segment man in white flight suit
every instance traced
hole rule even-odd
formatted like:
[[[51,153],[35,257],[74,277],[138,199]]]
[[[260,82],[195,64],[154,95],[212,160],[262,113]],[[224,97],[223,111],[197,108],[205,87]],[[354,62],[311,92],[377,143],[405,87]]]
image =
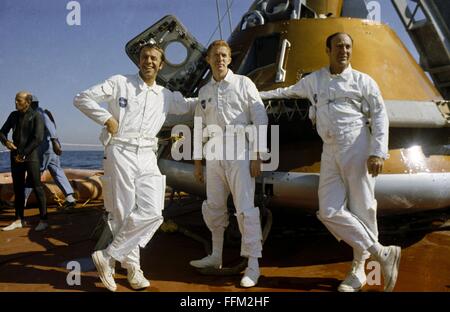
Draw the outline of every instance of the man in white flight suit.
[[[113,241],[106,249],[93,252],[92,257],[102,282],[111,291],[116,291],[116,284],[113,277],[115,260],[128,270],[128,281],[133,289],[147,288],[151,284],[144,276],[140,266],[139,247],[145,247],[163,221],[162,210],[164,206],[165,186],[165,176],[160,174],[155,153],[157,146],[157,136],[168,114],[194,113],[196,100],[185,100],[179,92],[173,92],[156,84],[155,80],[165,61],[163,49],[151,43],[141,46],[139,61],[139,73],[135,75],[119,75],[113,76],[104,82],[78,94],[74,100],[74,105],[95,122],[104,126],[101,138],[105,146],[105,155],[103,185],[105,207],[110,216],[109,225],[113,234]],[[109,103],[106,110],[98,104],[102,102]]]
[[[227,199],[231,191],[235,206],[238,225],[242,235],[241,248],[241,256],[248,258],[248,266],[240,283],[242,287],[252,287],[257,284],[260,274],[258,260],[261,256],[262,246],[262,238],[259,208],[254,206],[255,178],[261,174],[261,162],[258,152],[258,148],[252,149],[257,155],[250,156],[248,152],[248,145],[240,151],[237,145],[239,131],[233,132],[229,125],[244,127],[253,124],[259,130],[259,138],[265,139],[267,129],[259,125],[267,125],[268,121],[267,113],[254,83],[247,77],[233,73],[228,67],[231,61],[231,50],[228,44],[222,40],[216,40],[209,46],[206,59],[211,69],[213,78],[200,89],[196,112],[196,116],[202,117],[202,123],[206,126],[219,128],[219,137],[214,132],[209,133],[210,138],[207,144],[219,141],[226,143],[222,145],[224,153],[220,155],[220,159],[209,159],[206,155],[206,177],[207,199],[202,206],[203,217],[212,234],[212,254],[199,260],[194,260],[189,263],[196,268],[221,267],[224,232],[228,224]],[[195,160],[195,175],[198,181],[203,181],[203,172],[201,160]],[[232,157],[226,157],[226,151],[231,149],[237,151]],[[234,138],[228,141],[226,135]]]
[[[376,201],[374,196],[375,178],[382,170],[383,164],[388,155],[388,120],[385,106],[376,82],[366,74],[353,70],[350,64],[353,42],[352,38],[347,33],[335,33],[327,38],[326,51],[329,57],[330,65],[308,75],[292,86],[259,93],[263,99],[287,98],[308,98],[312,104],[310,108],[310,117],[324,143],[321,162],[319,189],[319,208],[318,217],[338,240],[343,240],[353,248],[354,257],[351,270],[339,287],[339,291],[350,292],[359,291],[366,283],[365,262],[371,253],[380,264],[384,277],[385,291],[392,291],[397,279],[401,250],[398,246],[382,246],[378,241],[378,232],[376,214]]]

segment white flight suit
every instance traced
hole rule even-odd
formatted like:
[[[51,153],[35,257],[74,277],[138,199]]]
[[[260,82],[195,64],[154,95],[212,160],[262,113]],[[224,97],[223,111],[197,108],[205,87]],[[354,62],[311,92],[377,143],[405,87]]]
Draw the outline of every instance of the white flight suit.
[[[178,92],[173,92],[156,84],[149,86],[138,75],[119,75],[113,76],[104,82],[78,94],[74,100],[74,105],[90,118],[102,126],[112,116],[118,121],[119,127],[117,134],[111,136],[104,127],[102,131],[101,139],[105,146],[104,175],[102,179],[103,185],[105,209],[109,212],[109,225],[113,234],[113,242],[108,246],[107,251],[114,259],[121,262],[124,268],[135,266],[139,267],[139,248],[146,245],[163,221],[162,212],[164,206],[165,184],[165,176],[161,175],[156,159],[157,141],[156,135],[160,130],[168,114],[178,114],[193,113],[197,101],[190,99],[186,99]],[[100,106],[105,101],[108,105],[107,109]]]
[[[254,206],[255,180],[250,174],[249,146],[247,141],[244,150],[238,151],[238,137],[243,132],[233,133],[227,132],[226,125],[240,125],[244,127],[252,124],[258,127],[259,134],[259,138],[265,140],[267,128],[261,129],[258,125],[268,125],[267,113],[254,83],[247,77],[234,74],[229,68],[226,77],[217,83],[213,78],[204,86],[200,90],[195,115],[202,118],[203,126],[217,125],[222,131],[223,137],[219,137],[214,133],[209,133],[210,139],[207,145],[217,138],[223,142],[223,153],[221,159],[206,160],[206,177],[207,199],[202,206],[203,219],[212,233],[223,233],[228,224],[227,199],[231,191],[236,211],[236,215],[240,231],[242,235],[241,248],[241,256],[260,258],[262,249],[262,238],[259,208]],[[226,157],[226,149],[234,148],[234,157]],[[229,142],[227,136],[234,137]],[[226,144],[231,141],[232,147]],[[257,147],[254,151],[260,152]]]
[[[286,98],[308,98],[312,104],[308,115],[316,126],[317,130],[324,143],[321,159],[319,190],[319,208],[318,217],[338,240],[343,240],[353,247],[355,259],[362,260],[368,257],[367,249],[378,241],[378,232],[376,214],[376,201],[374,195],[375,179],[368,174],[366,161],[372,155],[386,159],[388,148],[388,120],[385,106],[376,82],[368,75],[352,69],[350,65],[341,74],[331,75],[328,66],[308,75],[292,86],[259,93],[263,99]]]

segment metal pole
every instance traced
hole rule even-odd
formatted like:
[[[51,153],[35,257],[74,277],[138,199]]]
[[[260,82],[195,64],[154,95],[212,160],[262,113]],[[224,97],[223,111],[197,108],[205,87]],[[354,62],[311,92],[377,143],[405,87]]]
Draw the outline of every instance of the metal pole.
[[[208,40],[206,45],[208,46],[213,36],[214,36],[218,29],[218,28],[219,23],[215,28],[213,32],[210,36]],[[220,20],[220,21],[224,21],[223,20],[225,17],[227,13],[226,11],[222,16]],[[233,6],[234,2],[234,0],[232,0],[230,4],[229,10],[231,11],[231,7]]]
[[[228,20],[229,22],[230,36],[232,32],[232,23],[231,16],[230,7],[229,0],[226,0],[227,6]]]
[[[220,39],[223,39],[221,24],[220,11],[218,0],[216,0],[216,4],[217,12],[218,23],[220,35]]]

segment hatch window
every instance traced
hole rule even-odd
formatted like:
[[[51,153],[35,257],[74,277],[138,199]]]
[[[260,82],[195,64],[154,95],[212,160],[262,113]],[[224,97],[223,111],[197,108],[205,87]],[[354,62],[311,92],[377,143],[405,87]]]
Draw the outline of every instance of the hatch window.
[[[187,48],[180,42],[178,41],[173,41],[169,43],[168,43],[166,47],[165,48],[165,52],[166,62],[171,65],[176,66],[180,66],[184,64],[186,62],[188,54]]]

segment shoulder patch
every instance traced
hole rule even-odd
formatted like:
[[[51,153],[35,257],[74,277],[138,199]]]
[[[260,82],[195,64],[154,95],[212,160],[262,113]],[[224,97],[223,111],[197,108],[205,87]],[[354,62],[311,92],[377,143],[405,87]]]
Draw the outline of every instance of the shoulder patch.
[[[127,105],[127,99],[123,97],[120,97],[118,101],[118,103],[121,108],[125,108]]]

